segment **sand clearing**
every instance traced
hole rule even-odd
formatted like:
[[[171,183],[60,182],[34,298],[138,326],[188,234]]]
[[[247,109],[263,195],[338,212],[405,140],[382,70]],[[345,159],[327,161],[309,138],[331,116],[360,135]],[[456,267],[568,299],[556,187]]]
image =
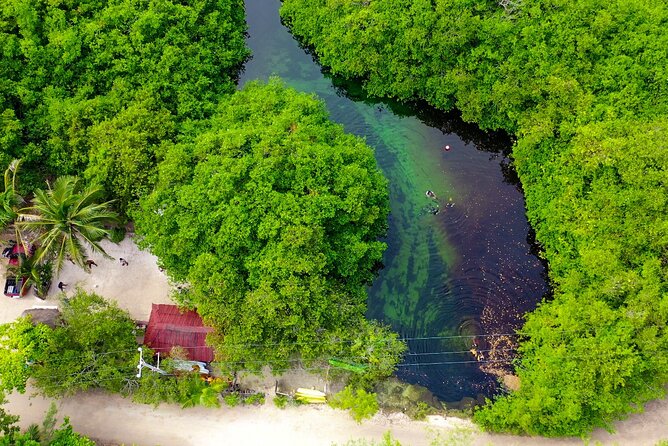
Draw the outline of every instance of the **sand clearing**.
[[[158,269],[156,257],[149,252],[140,250],[134,243],[131,237],[126,237],[121,243],[115,244],[105,240],[101,244],[111,259],[106,258],[99,254],[93,253],[89,256],[98,266],[92,266],[90,273],[66,260],[58,276],[54,278],[46,300],[37,299],[32,290],[22,299],[13,299],[0,295],[0,323],[10,322],[18,317],[22,311],[35,305],[40,306],[59,305],[61,293],[57,286],[60,281],[66,284],[65,294],[72,295],[77,286],[85,290],[94,292],[108,299],[117,301],[120,307],[128,311],[135,320],[148,320],[152,303],[172,303],[170,296],[171,288],[167,276]],[[7,260],[2,259],[2,272],[4,277]],[[119,257],[128,261],[128,266],[122,266]]]
[[[57,401],[60,416],[69,416],[75,429],[89,436],[107,441],[126,444],[174,446],[241,445],[311,446],[341,444],[351,439],[365,438],[379,440],[388,429],[405,446],[428,446],[437,432],[443,440],[463,429],[474,429],[470,422],[452,418],[435,417],[428,422],[408,422],[404,416],[380,415],[360,425],[354,422],[347,413],[322,406],[278,409],[269,401],[262,407],[245,407],[213,409],[199,408],[183,409],[173,405],[163,405],[158,408],[133,403],[116,395],[109,395],[102,392],[90,392]],[[67,261],[44,302],[31,294],[19,300],[0,296],[0,323],[10,322],[20,315],[22,311],[33,306],[58,305],[60,292],[57,287],[59,281],[67,283],[66,294],[71,295],[77,286],[116,301],[137,320],[148,320],[152,303],[169,303],[170,286],[166,276],[158,269],[155,256],[137,248],[130,237],[119,244],[102,242],[112,260],[94,254],[90,257],[97,263],[89,274]],[[646,413],[635,415],[617,424],[617,435],[597,430],[592,439],[608,444],[649,446],[668,438],[668,400],[664,399],[649,404]],[[477,434],[468,442],[445,442],[441,444],[508,445],[582,445],[581,439],[550,439]],[[50,401],[40,397],[29,398],[29,393],[9,395],[8,412],[21,416],[22,427],[41,421]],[[265,389],[269,398],[274,388],[265,382]],[[120,257],[127,260],[128,266],[121,266]],[[0,263],[5,267],[7,262],[4,258]]]

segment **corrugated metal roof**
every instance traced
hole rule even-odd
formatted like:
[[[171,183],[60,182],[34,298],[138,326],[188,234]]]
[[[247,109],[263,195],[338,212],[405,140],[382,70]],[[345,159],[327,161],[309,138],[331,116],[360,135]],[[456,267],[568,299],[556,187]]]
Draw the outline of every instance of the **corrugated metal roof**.
[[[150,317],[145,334],[144,343],[156,352],[167,353],[175,346],[180,346],[185,348],[191,360],[206,362],[211,362],[214,357],[213,350],[205,344],[206,333],[213,332],[213,328],[205,327],[200,316],[195,311],[187,311],[182,314],[177,305],[153,304]]]

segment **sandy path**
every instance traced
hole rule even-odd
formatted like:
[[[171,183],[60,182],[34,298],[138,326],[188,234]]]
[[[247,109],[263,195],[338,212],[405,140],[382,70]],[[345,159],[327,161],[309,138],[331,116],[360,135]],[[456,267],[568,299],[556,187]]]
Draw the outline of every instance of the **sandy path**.
[[[377,417],[360,425],[356,423],[345,413],[325,406],[278,409],[270,402],[261,407],[245,407],[212,409],[200,408],[183,409],[173,405],[163,405],[156,409],[150,406],[135,404],[118,396],[95,392],[58,401],[59,414],[69,416],[76,430],[93,437],[113,442],[142,445],[183,446],[227,445],[326,446],[358,438],[379,439],[388,430],[405,446],[430,446],[436,432],[446,441],[453,432],[453,427],[469,427],[469,422],[454,419],[437,419],[435,423],[395,421],[387,417]],[[654,446],[660,439],[668,439],[668,399],[651,402],[646,413],[635,415],[617,425],[617,434],[612,434],[599,430],[592,435],[592,442],[599,441],[605,445]],[[548,446],[583,445],[582,439],[551,439],[483,434],[478,432],[465,443],[449,443],[445,441],[440,445],[453,444],[492,445],[502,446],[519,445],[544,445]],[[12,394],[6,408],[12,413],[21,415],[21,426],[40,421],[50,402],[40,397]]]
[[[185,409],[172,405],[163,405],[156,409],[151,406],[134,404],[118,396],[92,392],[85,395],[61,400],[59,404],[59,415],[69,415],[76,431],[101,439],[129,444],[170,446],[207,445],[330,445],[334,442],[342,443],[352,438],[380,438],[389,428],[404,445],[425,446],[429,444],[425,428],[426,423],[404,423],[394,427],[383,422],[356,424],[346,413],[334,410],[326,406],[278,409],[270,402],[261,407],[223,407],[219,409],[193,408]],[[21,414],[21,425],[40,421],[49,403],[40,397],[29,400],[27,395],[11,395],[7,408],[10,413]]]

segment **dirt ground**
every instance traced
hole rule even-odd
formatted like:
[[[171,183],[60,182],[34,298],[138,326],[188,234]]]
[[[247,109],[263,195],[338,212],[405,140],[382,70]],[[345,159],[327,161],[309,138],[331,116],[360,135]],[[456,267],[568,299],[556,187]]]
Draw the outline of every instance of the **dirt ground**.
[[[362,424],[355,423],[347,413],[322,406],[289,407],[283,410],[276,408],[269,400],[263,407],[245,407],[212,409],[200,408],[182,409],[178,406],[164,405],[157,408],[133,403],[116,395],[92,392],[56,401],[60,416],[69,416],[76,431],[106,442],[121,444],[175,446],[240,445],[309,446],[342,444],[351,439],[380,439],[388,429],[405,446],[431,446],[436,437],[440,438],[438,445],[583,445],[582,439],[566,439],[552,440],[540,438],[480,434],[470,422],[453,418],[434,417],[427,422],[408,421],[402,414],[379,415]],[[137,320],[147,320],[152,303],[170,303],[170,284],[165,275],[158,269],[155,257],[137,248],[130,237],[117,245],[107,242],[102,244],[113,260],[97,255],[90,256],[98,264],[88,273],[66,262],[59,276],[54,281],[46,302],[30,295],[18,300],[0,296],[0,324],[12,321],[28,307],[58,305],[60,293],[56,285],[61,281],[67,284],[65,294],[71,294],[77,286],[115,300]],[[652,446],[662,439],[668,439],[668,399],[649,403],[644,414],[636,414],[617,424],[616,435],[597,430],[590,439],[607,445]],[[50,401],[38,396],[31,398],[29,390],[25,395],[13,394],[8,397],[7,410],[21,417],[22,427],[41,421]],[[270,398],[273,393],[272,380],[265,380],[262,384]],[[121,266],[120,257],[128,261],[128,266]],[[286,376],[283,381],[289,385],[291,378]],[[3,259],[0,263],[3,270],[7,260]]]
[[[307,406],[278,409],[269,400],[264,406],[211,409],[201,408],[182,409],[173,405],[151,406],[135,404],[118,396],[95,392],[58,400],[59,416],[69,416],[76,430],[92,437],[120,444],[175,446],[238,445],[312,446],[342,444],[351,439],[380,439],[388,429],[403,446],[487,445],[506,446],[544,445],[549,446],[583,445],[582,439],[549,439],[529,437],[490,435],[477,432],[470,422],[453,418],[436,417],[428,422],[409,421],[398,415],[378,416],[361,424],[355,423],[347,413],[324,406]],[[635,415],[617,424],[617,434],[595,431],[589,444],[600,442],[605,445],[653,446],[661,439],[668,439],[668,401],[664,399],[650,404],[644,414]],[[12,394],[6,407],[10,413],[19,414],[23,426],[40,421],[50,402],[40,397]],[[441,443],[432,443],[438,437]]]
[[[121,243],[115,244],[105,240],[100,243],[111,258],[106,258],[99,254],[93,253],[88,256],[98,265],[92,267],[90,273],[66,261],[57,277],[54,277],[46,300],[37,299],[32,289],[24,298],[13,299],[0,295],[0,324],[14,320],[26,309],[36,306],[58,306],[62,294],[57,286],[60,281],[66,284],[65,295],[72,295],[77,287],[94,292],[108,299],[117,301],[120,307],[127,310],[135,320],[148,320],[152,303],[172,303],[170,296],[171,289],[167,276],[158,269],[156,257],[146,251],[140,250],[133,242],[131,237],[126,237]],[[8,260],[0,259],[2,278],[4,275]],[[118,259],[125,259],[128,265],[124,267]]]

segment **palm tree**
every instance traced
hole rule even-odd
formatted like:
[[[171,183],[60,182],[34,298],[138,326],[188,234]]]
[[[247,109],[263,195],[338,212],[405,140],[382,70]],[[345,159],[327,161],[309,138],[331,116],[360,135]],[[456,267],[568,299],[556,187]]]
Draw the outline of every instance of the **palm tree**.
[[[9,165],[5,171],[4,176],[4,190],[0,194],[0,230],[8,227],[16,221],[19,215],[18,207],[23,203],[23,198],[16,192],[16,178],[18,170],[21,161],[15,158]]]
[[[27,213],[18,223],[22,229],[37,229],[37,242],[42,249],[35,255],[37,263],[49,258],[54,258],[55,273],[60,269],[65,259],[68,258],[84,269],[86,257],[84,243],[94,251],[109,257],[98,242],[109,235],[110,231],[105,228],[105,224],[116,221],[118,216],[108,208],[111,202],[97,203],[103,191],[99,186],[90,186],[81,190],[79,178],[70,176],[59,177],[46,191],[37,189],[31,206],[21,211]]]

